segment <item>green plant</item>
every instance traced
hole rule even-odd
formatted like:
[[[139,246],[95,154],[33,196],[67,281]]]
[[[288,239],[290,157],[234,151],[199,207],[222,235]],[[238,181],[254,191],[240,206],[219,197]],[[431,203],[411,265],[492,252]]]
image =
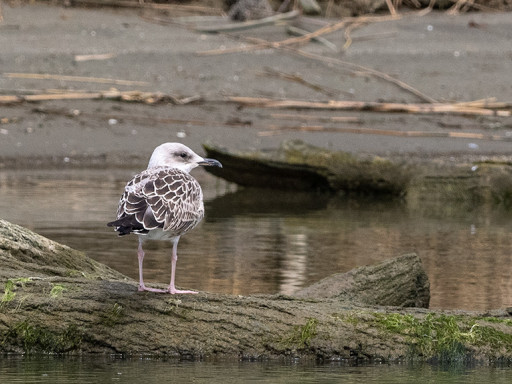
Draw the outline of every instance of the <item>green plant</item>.
[[[52,285],[52,288],[50,292],[50,297],[52,298],[56,298],[62,295],[63,292],[67,290],[64,286],[56,284],[57,285]]]
[[[292,331],[291,334],[281,340],[286,345],[295,347],[299,349],[302,349],[309,346],[312,338],[317,335],[317,328],[318,320],[314,318],[308,318],[306,322],[303,326],[295,326]]]

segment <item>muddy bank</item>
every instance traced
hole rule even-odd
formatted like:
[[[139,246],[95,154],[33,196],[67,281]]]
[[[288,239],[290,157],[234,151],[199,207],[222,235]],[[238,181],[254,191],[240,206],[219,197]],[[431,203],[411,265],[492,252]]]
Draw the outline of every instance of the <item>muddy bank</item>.
[[[374,267],[360,268],[344,275],[330,277],[317,285],[305,289],[297,297],[265,295],[235,296],[204,292],[190,296],[170,296],[137,292],[137,283],[69,248],[41,237],[23,228],[1,220],[0,231],[0,246],[1,278],[4,288],[0,309],[1,350],[5,353],[64,353],[75,354],[100,353],[195,359],[208,358],[265,359],[296,357],[307,359],[361,361],[441,360],[446,362],[477,361],[485,363],[512,360],[512,329],[510,313],[505,310],[497,310],[484,313],[436,311],[418,308],[405,308],[373,305],[391,298],[372,295],[371,281],[380,281],[379,288],[397,290],[409,297],[428,298],[428,282],[416,255],[410,255],[388,261]],[[388,302],[397,305],[417,305],[421,302],[396,297]],[[357,292],[367,292],[361,295],[368,306],[357,299]],[[407,289],[404,280],[413,283]],[[380,274],[389,278],[375,278]],[[324,290],[326,283],[331,291]]]
[[[152,149],[163,142],[180,141],[196,150],[208,139],[238,150],[277,148],[283,140],[297,139],[324,148],[352,153],[427,159],[451,159],[455,162],[493,158],[510,160],[510,141],[487,139],[490,135],[506,139],[512,127],[511,117],[437,114],[420,115],[363,111],[334,111],[300,110],[293,113],[283,109],[247,108],[227,102],[227,97],[261,97],[323,102],[340,101],[419,103],[418,97],[391,82],[371,74],[376,70],[408,84],[437,101],[464,102],[489,98],[510,102],[510,61],[502,59],[510,55],[511,19],[508,13],[466,13],[456,16],[435,12],[422,16],[401,13],[399,19],[367,23],[352,30],[350,48],[342,49],[346,42],[345,29],[322,36],[335,44],[340,51],[334,52],[324,45],[312,42],[300,48],[307,53],[339,61],[331,63],[277,49],[250,50],[227,54],[205,55],[200,52],[247,47],[246,37],[282,42],[290,37],[283,25],[272,25],[238,34],[236,38],[222,34],[204,34],[174,22],[166,15],[141,13],[127,9],[67,8],[38,4],[19,7],[3,4],[0,43],[3,48],[0,87],[3,95],[65,94],[75,92],[108,92],[112,87],[121,92],[160,92],[179,100],[198,97],[196,102],[183,105],[173,103],[155,104],[109,100],[49,100],[0,105],[0,162],[3,167],[32,166],[116,166],[130,163],[133,167],[145,163]],[[390,136],[386,131],[481,134],[485,138]],[[324,23],[334,23],[340,20],[298,18],[302,29],[316,30]],[[357,133],[360,128],[371,129],[372,133]],[[40,78],[22,74],[55,75]],[[158,22],[164,15],[169,23]],[[97,59],[82,60],[89,55]]]

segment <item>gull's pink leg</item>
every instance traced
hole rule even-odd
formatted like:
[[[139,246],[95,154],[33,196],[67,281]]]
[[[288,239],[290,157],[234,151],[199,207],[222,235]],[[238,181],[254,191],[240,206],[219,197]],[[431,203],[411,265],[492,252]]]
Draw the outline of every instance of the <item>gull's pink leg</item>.
[[[144,252],[142,246],[143,240],[139,237],[138,255],[139,273],[139,282],[138,291],[146,291],[162,293],[168,292],[165,290],[151,288],[149,288],[144,285],[143,278],[143,266]]]
[[[172,294],[196,294],[199,292],[187,290],[177,290],[175,287],[175,274],[177,259],[178,259],[177,254],[177,247],[179,239],[179,237],[177,237],[173,242],[172,256],[171,273],[171,279],[170,284],[168,288],[168,292]]]

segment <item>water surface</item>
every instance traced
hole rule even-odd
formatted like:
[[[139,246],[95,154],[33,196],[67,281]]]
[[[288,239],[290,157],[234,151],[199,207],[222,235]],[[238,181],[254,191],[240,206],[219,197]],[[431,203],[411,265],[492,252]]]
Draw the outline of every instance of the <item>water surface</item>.
[[[59,358],[49,357],[15,357],[0,359],[0,379],[2,383],[46,383],[59,384],[78,383],[82,384],[111,383],[209,383],[213,384],[248,383],[359,383],[389,383],[397,384],[414,382],[444,384],[491,383],[508,384],[512,375],[512,367],[466,367],[462,366],[446,368],[424,364],[406,365],[374,365],[352,366],[341,363],[331,363],[321,364],[298,362],[195,362],[142,359],[118,359],[109,357],[99,358]]]
[[[178,251],[177,285],[186,288],[236,294],[279,293],[292,294],[295,290],[336,272],[344,272],[358,266],[372,264],[409,252],[419,253],[431,282],[431,308],[484,310],[512,305],[512,273],[511,212],[498,207],[479,206],[435,201],[412,201],[379,202],[300,193],[239,189],[196,169],[194,174],[202,184],[205,195],[206,219],[194,230],[181,238]],[[137,236],[118,237],[105,223],[114,219],[118,200],[125,183],[136,170],[0,170],[0,217],[30,228],[43,235],[77,249],[133,278],[137,278]],[[145,282],[168,284],[170,277],[170,243],[154,242],[146,245]]]

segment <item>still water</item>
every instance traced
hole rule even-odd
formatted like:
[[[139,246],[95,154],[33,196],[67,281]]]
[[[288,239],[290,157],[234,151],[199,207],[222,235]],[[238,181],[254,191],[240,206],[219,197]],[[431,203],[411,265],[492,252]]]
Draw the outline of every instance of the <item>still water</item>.
[[[490,383],[509,384],[512,376],[512,367],[455,367],[446,368],[424,364],[406,365],[377,365],[351,366],[338,363],[320,364],[296,362],[292,363],[260,362],[183,362],[156,360],[101,358],[25,358],[17,357],[0,359],[0,380],[4,383],[44,383],[59,384],[78,383],[82,384],[115,383],[143,383],[147,384],[158,383],[220,383],[224,384],[255,383],[348,383],[352,384],[363,383],[424,383],[447,384]]]
[[[347,271],[355,267],[374,263],[411,251],[420,254],[431,283],[431,308],[457,308],[482,310],[512,305],[512,247],[510,236],[512,229],[511,212],[497,207],[475,207],[461,204],[430,201],[372,202],[306,194],[241,190],[197,169],[194,173],[204,187],[207,216],[200,226],[180,240],[177,279],[178,286],[208,291],[238,294],[263,293],[290,293],[333,273]],[[319,364],[298,362],[188,362],[142,359],[95,358],[2,356],[0,360],[0,383],[180,383],[243,383],[247,382],[292,383],[511,383],[512,367],[462,367],[446,369],[429,365],[370,365],[353,367],[339,363]],[[0,217],[30,228],[43,235],[77,249],[133,278],[137,278],[136,236],[119,237],[105,224],[115,217],[118,199],[125,183],[136,170],[0,170]],[[150,242],[146,248],[145,273],[146,282],[168,283],[170,276],[170,245]]]
[[[177,286],[231,294],[278,293],[292,294],[295,290],[336,272],[344,272],[358,266],[372,264],[408,252],[417,252],[421,258],[431,283],[431,308],[482,310],[512,306],[512,212],[499,207],[473,206],[455,202],[417,201],[380,202],[337,198],[318,195],[245,189],[241,190],[198,169],[192,172],[202,184],[205,196],[206,218],[199,226],[180,240],[178,252]],[[35,170],[0,171],[0,217],[30,228],[43,235],[77,249],[137,280],[137,236],[118,237],[105,223],[115,218],[118,200],[126,182],[136,170]],[[154,242],[146,245],[145,282],[168,284],[170,277],[170,243]]]

